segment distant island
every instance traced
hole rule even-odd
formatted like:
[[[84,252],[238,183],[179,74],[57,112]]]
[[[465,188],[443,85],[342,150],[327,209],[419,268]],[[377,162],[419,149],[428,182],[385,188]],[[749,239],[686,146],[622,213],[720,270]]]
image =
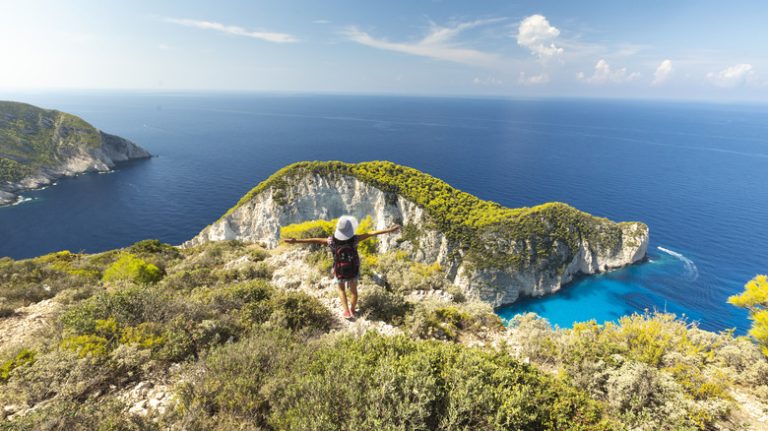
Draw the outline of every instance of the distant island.
[[[131,141],[100,131],[84,120],[74,115],[54,110],[43,109],[29,104],[9,101],[0,101],[0,206],[19,202],[19,191],[37,188],[51,184],[58,178],[67,177],[87,172],[109,172],[117,163],[135,159],[150,158],[151,154]]]

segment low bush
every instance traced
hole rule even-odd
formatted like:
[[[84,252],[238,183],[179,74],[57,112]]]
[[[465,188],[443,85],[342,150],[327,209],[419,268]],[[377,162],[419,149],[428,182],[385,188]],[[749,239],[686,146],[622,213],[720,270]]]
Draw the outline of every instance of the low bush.
[[[286,430],[425,429],[457,430],[462,429],[534,429],[538,430],[609,429],[602,420],[599,406],[590,402],[582,393],[521,364],[502,352],[474,349],[437,342],[416,341],[403,336],[385,337],[369,332],[361,339],[343,338],[333,343],[323,344],[301,356],[292,367],[293,372],[284,372],[276,383],[266,385],[271,409],[268,421],[273,428]]]
[[[200,269],[182,270],[176,271],[165,277],[160,283],[161,286],[176,290],[191,290],[198,287],[207,286],[212,286],[219,281],[212,273],[212,270],[208,268],[198,268]]]
[[[509,333],[510,346],[515,353],[548,367],[557,366],[575,386],[583,388],[594,398],[608,402],[612,412],[631,428],[668,430],[687,429],[709,429],[727,415],[731,400],[728,388],[733,387],[735,375],[746,373],[755,359],[756,349],[729,333],[717,334],[700,330],[694,326],[669,314],[656,313],[621,317],[616,323],[610,322],[600,325],[593,321],[574,324],[572,329],[552,330],[544,320],[530,315],[516,317],[510,322]]]
[[[310,238],[326,238],[333,235],[338,218],[331,220],[317,220],[309,221],[283,226],[280,229],[280,237],[284,239],[289,238],[295,238],[299,239]]]
[[[228,283],[238,281],[243,281],[261,278],[262,279],[271,279],[274,271],[273,268],[264,262],[257,262],[245,265],[239,268],[225,269],[216,270],[211,272],[211,276],[216,278],[219,282]]]
[[[742,294],[733,296],[729,298],[728,302],[736,306],[749,309],[750,314],[750,318],[753,322],[752,327],[748,333],[758,342],[761,347],[763,354],[768,358],[768,276],[764,275],[758,275],[745,285],[745,290]]]
[[[90,276],[94,274],[87,271],[80,273],[80,268],[72,266],[70,272],[56,267],[57,259],[38,258],[29,260],[15,261],[8,259],[0,259],[0,298],[4,298],[2,305],[6,315],[10,314],[8,310],[12,310],[54,297],[60,292],[68,289],[81,287],[96,280]]]
[[[269,321],[278,326],[292,330],[319,331],[325,332],[329,330],[333,323],[333,316],[329,310],[317,299],[303,292],[286,292],[275,295],[271,300],[272,310]]]
[[[63,400],[57,399],[18,418],[7,424],[0,422],[0,430],[29,431],[51,430],[82,431],[159,431],[162,427],[150,419],[142,416],[126,413],[124,402],[112,397],[102,398],[86,403],[79,402],[72,400]]]
[[[396,325],[402,324],[406,315],[410,308],[403,295],[388,291],[384,288],[379,286],[373,286],[362,291],[358,303],[360,312],[368,317],[369,319],[380,320]]]
[[[279,370],[290,369],[296,354],[304,345],[290,331],[277,329],[254,331],[250,336],[237,343],[223,345],[213,350],[203,358],[198,368],[201,372],[193,374],[194,379],[179,385],[179,397],[184,429],[241,429],[246,423],[257,429],[267,426],[266,420],[270,410],[270,401],[263,389]]]
[[[173,259],[180,258],[181,254],[177,248],[168,244],[163,243],[155,239],[149,239],[140,241],[128,247],[127,251],[132,254],[141,256],[142,255],[148,256],[155,255],[161,255],[168,259]]]
[[[107,282],[118,281],[127,281],[139,284],[153,284],[159,281],[163,275],[162,271],[155,265],[147,262],[129,253],[125,253],[116,261],[105,270],[102,279]]]
[[[145,286],[129,286],[99,293],[67,309],[61,317],[65,330],[79,335],[86,334],[96,334],[98,322],[113,318],[120,327],[135,326],[145,322],[161,322],[170,320],[174,316],[183,313],[185,306],[181,299],[174,296],[155,287]]]
[[[33,364],[35,361],[36,352],[28,349],[22,349],[13,357],[1,363],[0,364],[0,383],[7,381],[10,377],[12,371],[20,367],[27,366]]]

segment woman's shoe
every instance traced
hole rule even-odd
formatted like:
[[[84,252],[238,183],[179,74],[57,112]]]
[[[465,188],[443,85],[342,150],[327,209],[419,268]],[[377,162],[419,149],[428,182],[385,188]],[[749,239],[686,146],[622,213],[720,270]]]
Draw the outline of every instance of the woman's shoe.
[[[353,318],[353,314],[349,311],[347,310],[343,312],[343,317],[348,320],[352,319]]]

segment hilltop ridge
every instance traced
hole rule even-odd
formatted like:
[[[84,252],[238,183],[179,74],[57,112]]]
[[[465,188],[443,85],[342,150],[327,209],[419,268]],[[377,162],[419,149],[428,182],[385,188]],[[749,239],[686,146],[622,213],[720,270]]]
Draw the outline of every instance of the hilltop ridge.
[[[379,243],[379,251],[402,250],[421,263],[439,263],[448,279],[468,293],[479,297],[495,306],[515,302],[520,295],[542,295],[557,291],[577,274],[595,274],[642,261],[647,250],[649,231],[645,224],[638,222],[617,223],[585,213],[563,203],[554,202],[527,208],[506,208],[497,203],[480,199],[418,170],[385,161],[356,163],[330,162],[299,162],[283,168],[256,186],[218,220],[185,245],[198,245],[207,241],[236,240],[261,243],[273,248],[279,239],[281,226],[315,220],[329,220],[344,214],[351,214],[359,218],[371,217],[373,228],[382,228],[392,223],[403,224],[404,234],[397,238],[382,238]]]

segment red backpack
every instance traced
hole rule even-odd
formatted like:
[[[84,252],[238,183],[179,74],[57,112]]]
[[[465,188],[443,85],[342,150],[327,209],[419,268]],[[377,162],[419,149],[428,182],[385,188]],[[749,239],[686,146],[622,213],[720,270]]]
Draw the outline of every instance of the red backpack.
[[[333,268],[333,273],[337,279],[352,279],[358,276],[360,267],[359,256],[356,245],[356,237],[353,237],[346,241],[342,241],[332,238],[333,246],[332,248],[334,261]]]

